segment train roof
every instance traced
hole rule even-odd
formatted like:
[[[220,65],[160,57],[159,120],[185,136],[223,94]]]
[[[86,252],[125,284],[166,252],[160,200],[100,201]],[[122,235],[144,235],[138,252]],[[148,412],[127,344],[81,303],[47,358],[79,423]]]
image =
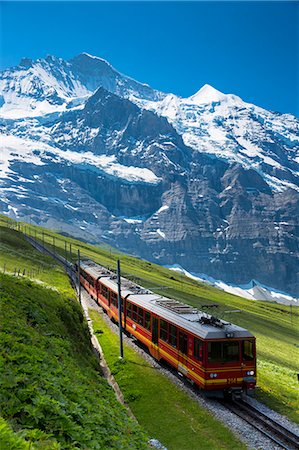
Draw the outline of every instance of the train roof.
[[[253,336],[249,331],[243,328],[225,321],[216,318],[191,306],[160,295],[138,285],[127,279],[122,277],[121,280],[121,289],[122,297],[126,298],[135,304],[157,315],[171,323],[180,327],[202,338],[207,339],[242,338],[252,338]],[[91,261],[83,261],[80,266],[95,279],[99,278],[104,285],[116,292],[118,288],[117,283],[117,277],[115,273]]]

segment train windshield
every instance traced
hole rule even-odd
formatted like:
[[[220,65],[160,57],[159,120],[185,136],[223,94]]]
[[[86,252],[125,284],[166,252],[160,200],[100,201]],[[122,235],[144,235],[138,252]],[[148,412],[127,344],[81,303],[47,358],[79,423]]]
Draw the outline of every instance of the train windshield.
[[[219,362],[230,362],[239,361],[240,357],[240,350],[239,345],[240,345],[238,341],[228,341],[224,342],[208,342],[208,362],[212,363]]]

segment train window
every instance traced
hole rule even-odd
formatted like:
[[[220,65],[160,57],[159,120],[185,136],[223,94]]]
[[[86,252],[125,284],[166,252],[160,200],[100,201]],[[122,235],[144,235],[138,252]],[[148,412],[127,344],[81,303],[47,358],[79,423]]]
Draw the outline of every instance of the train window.
[[[163,341],[168,342],[168,323],[165,321],[161,319],[160,320],[160,339],[165,340]]]
[[[151,327],[151,317],[150,313],[146,311],[145,314],[145,328],[150,331]]]
[[[86,277],[85,277],[88,282],[91,286],[94,286],[94,281],[92,277],[91,276],[87,274]]]
[[[86,279],[86,275],[87,276],[84,270],[83,272],[83,269],[80,269],[80,273],[83,278]]]
[[[111,303],[112,303],[114,307],[118,307],[118,296],[115,292],[111,292]]]
[[[179,348],[180,352],[181,352],[187,355],[187,341],[188,343],[187,335],[185,333],[179,332]]]
[[[177,348],[177,327],[171,324],[169,326],[169,342],[172,347]]]
[[[195,358],[198,360],[202,361],[203,357],[203,348],[202,343],[199,339],[195,337],[194,340],[194,351],[193,353]]]
[[[138,317],[137,321],[139,325],[140,324],[142,326],[144,326],[144,311],[143,309],[139,307],[138,310]]]
[[[136,323],[137,321],[137,312],[138,308],[137,306],[133,304],[132,307],[132,318]]]
[[[129,302],[127,302],[127,312],[126,310],[127,317],[131,318],[132,314],[132,304]]]
[[[238,361],[240,357],[239,354],[239,342],[235,341],[231,342],[224,342],[223,345],[223,355],[225,359],[225,360],[232,361]]]
[[[108,288],[106,286],[102,285],[101,290],[101,294],[107,299],[108,299],[109,293]]]
[[[244,361],[252,361],[254,358],[254,342],[250,340],[244,340],[242,344],[242,356]]]
[[[239,360],[239,341],[228,341],[226,342],[209,342],[208,347],[208,362],[231,362]]]
[[[209,342],[208,347],[208,361],[212,362],[217,361],[221,361],[222,359],[222,343],[220,342],[212,342],[214,343]]]

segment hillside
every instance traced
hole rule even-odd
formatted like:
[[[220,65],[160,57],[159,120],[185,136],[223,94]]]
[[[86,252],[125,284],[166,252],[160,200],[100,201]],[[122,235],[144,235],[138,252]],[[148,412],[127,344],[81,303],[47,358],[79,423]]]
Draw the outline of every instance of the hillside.
[[[267,302],[247,300],[224,292],[218,289],[177,274],[158,265],[120,253],[111,248],[93,246],[69,237],[65,237],[56,233],[26,224],[26,229],[33,237],[36,233],[37,238],[45,242],[53,249],[53,236],[55,240],[55,250],[60,252],[70,258],[70,244],[72,251],[72,260],[75,261],[77,249],[80,248],[82,257],[87,257],[115,270],[117,258],[121,258],[121,262],[123,275],[135,280],[142,285],[162,294],[185,302],[193,305],[201,309],[201,305],[218,304],[218,308],[213,308],[213,314],[249,329],[257,337],[258,367],[258,386],[257,397],[273,408],[295,421],[299,422],[297,407],[298,403],[297,383],[298,335],[299,316],[298,309]],[[14,226],[13,222],[2,216],[2,222]],[[241,313],[230,313],[229,311],[238,309]],[[0,261],[0,270],[4,260]],[[20,229],[24,229],[23,224]]]
[[[179,265],[189,272],[206,275],[231,284],[248,284],[253,279],[265,285],[296,296],[299,292],[298,259],[299,254],[297,213],[299,201],[298,156],[298,119],[291,115],[272,112],[251,104],[232,94],[225,94],[208,85],[203,86],[197,93],[187,98],[161,92],[121,74],[103,59],[83,53],[68,61],[52,56],[35,60],[23,59],[18,66],[6,70],[0,74],[0,113],[1,141],[5,162],[0,169],[0,211],[15,219],[23,219],[48,228],[53,228],[96,243],[105,242],[123,251],[162,265]]]
[[[144,448],[146,436],[132,420],[126,417],[123,408],[115,404],[114,395],[98,372],[97,365],[91,353],[86,324],[82,317],[81,309],[73,298],[74,294],[62,269],[53,260],[38,253],[15,230],[0,226],[0,273],[2,291],[1,307],[6,313],[1,338],[9,350],[9,355],[4,352],[5,369],[1,391],[2,418],[0,417],[1,450],[58,449],[76,448],[89,449],[131,448],[136,449]],[[205,436],[207,449],[221,448],[241,450],[246,447],[236,436],[186,393],[145,362],[143,358],[131,349],[125,348],[126,356],[124,361],[119,361],[118,355],[117,336],[112,336],[105,357],[109,357],[109,365],[113,373],[119,375],[124,371],[121,386],[126,402],[133,407],[138,421],[150,436],[158,437],[169,449],[178,450],[197,448],[199,439]],[[95,321],[96,333],[109,339],[108,333],[101,330]],[[111,361],[110,351],[115,355],[115,360]],[[176,422],[176,431],[170,426]],[[152,413],[154,406],[156,413],[155,419]],[[14,330],[8,337],[9,328]],[[16,273],[16,277],[6,273]],[[16,377],[16,384],[11,380]],[[119,436],[119,429],[124,436]]]
[[[100,372],[98,364],[91,347],[87,324],[67,278],[62,269],[51,259],[39,254],[15,231],[0,227],[1,340],[1,414],[2,418],[0,424],[1,450],[24,449],[60,449],[147,448],[145,433],[128,415],[126,410],[117,401],[113,392]],[[27,276],[19,277],[11,275],[15,267],[28,270]]]

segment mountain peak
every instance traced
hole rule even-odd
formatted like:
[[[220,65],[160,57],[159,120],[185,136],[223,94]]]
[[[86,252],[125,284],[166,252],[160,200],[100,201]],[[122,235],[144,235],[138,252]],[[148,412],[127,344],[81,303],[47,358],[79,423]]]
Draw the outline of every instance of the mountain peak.
[[[226,95],[221,92],[210,85],[209,84],[205,84],[200,90],[188,98],[191,100],[195,103],[198,104],[205,104],[213,102],[218,102],[224,99],[225,99]]]
[[[108,63],[107,61],[102,58],[98,57],[99,56],[92,55],[86,52],[82,52],[77,56],[86,57],[88,58],[100,60],[105,62]]]
[[[85,52],[82,52],[76,56],[70,61],[74,62],[78,62],[94,64],[98,64],[98,63],[106,65],[112,68],[111,64],[106,60],[97,56],[95,56]]]

